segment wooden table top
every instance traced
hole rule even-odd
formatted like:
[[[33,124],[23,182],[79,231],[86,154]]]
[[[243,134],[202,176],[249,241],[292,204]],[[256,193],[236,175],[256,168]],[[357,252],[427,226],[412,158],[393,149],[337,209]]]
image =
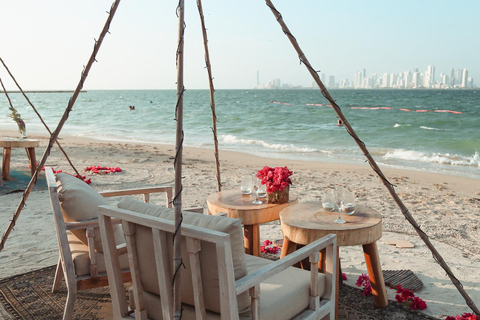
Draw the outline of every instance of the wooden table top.
[[[39,140],[33,139],[10,138],[3,138],[0,142],[0,147],[13,148],[29,148],[38,147],[39,145]]]
[[[286,237],[292,241],[299,244],[307,244],[321,237],[330,233],[337,234],[338,246],[348,246],[373,243],[382,237],[382,217],[377,211],[362,205],[357,205],[354,214],[350,216],[343,214],[340,216],[347,222],[342,224],[335,223],[334,221],[338,216],[338,212],[328,212],[323,209],[321,203],[299,203],[283,209],[280,213],[280,218],[283,232]]]
[[[210,214],[216,214],[222,212],[226,212],[229,217],[240,218],[243,220],[243,224],[248,225],[258,224],[278,220],[280,211],[293,204],[298,202],[296,194],[290,193],[289,196],[289,202],[282,204],[274,204],[266,203],[266,198],[258,198],[265,203],[259,205],[253,204],[252,202],[255,198],[255,194],[243,195],[239,189],[237,190],[226,190],[212,194],[207,199],[207,203]]]

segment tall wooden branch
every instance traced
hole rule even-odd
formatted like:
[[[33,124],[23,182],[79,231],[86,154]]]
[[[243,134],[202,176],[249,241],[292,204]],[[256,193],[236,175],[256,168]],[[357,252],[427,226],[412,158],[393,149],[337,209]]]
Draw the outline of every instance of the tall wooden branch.
[[[214,145],[214,153],[216,164],[216,172],[218,191],[219,193],[221,190],[221,180],[220,171],[219,152],[217,134],[217,120],[215,108],[215,104],[213,78],[210,61],[207,33],[206,29],[205,22],[201,0],[197,0],[197,5],[201,21],[205,53],[205,58],[206,66],[208,74],[209,82],[210,96],[212,116],[212,126]]]
[[[52,133],[47,124],[46,124],[41,116],[37,110],[34,106],[18,83],[13,75],[10,71],[1,57],[0,56],[0,60],[7,71],[17,86],[20,91],[27,101],[38,117],[51,136],[53,134]],[[77,169],[76,169],[66,153],[60,144],[58,140],[56,140],[57,145],[61,151],[64,155],[66,159],[75,172],[79,177],[81,176]]]
[[[184,0],[179,0],[177,9],[178,23],[178,39],[176,56],[177,78],[177,99],[175,119],[176,119],[176,152],[174,165],[175,173],[175,195],[174,199],[175,219],[175,232],[173,240],[174,252],[174,259],[173,263],[174,271],[173,279],[174,311],[174,319],[181,319],[181,308],[180,269],[183,265],[181,254],[181,226],[183,218],[182,211],[182,166],[183,144],[184,135],[183,128],[183,95],[185,90],[183,81],[184,63],[184,53],[185,11]]]
[[[87,77],[92,65],[96,60],[96,56],[105,37],[109,29],[110,24],[114,16],[120,2],[120,0],[116,0],[112,5],[107,20],[99,37],[98,41],[95,41],[94,48],[89,60],[83,71],[79,82],[72,96],[69,100],[67,107],[55,130],[51,135],[47,146],[38,166],[27,187],[13,217],[7,229],[3,235],[0,245],[0,251],[3,250],[5,243],[19,216],[23,208],[39,174],[46,162],[54,143],[57,139],[60,132],[70,113]]]
[[[461,283],[455,276],[440,254],[431,242],[426,234],[417,223],[396,192],[393,185],[387,179],[380,169],[364,144],[359,138],[343,114],[340,108],[331,96],[326,88],[321,81],[318,74],[309,62],[298,44],[296,39],[291,33],[285,23],[281,15],[274,6],[270,0],[266,0],[266,4],[271,10],[281,27],[283,31],[290,41],[299,56],[300,62],[304,64],[312,76],[319,87],[323,95],[330,103],[340,119],[341,119],[347,132],[353,137],[372,168],[377,174],[385,186],[407,220],[414,228],[420,237],[431,251],[434,259],[445,271],[451,280],[465,300],[467,305],[478,315],[480,315],[479,310],[463,287]]]

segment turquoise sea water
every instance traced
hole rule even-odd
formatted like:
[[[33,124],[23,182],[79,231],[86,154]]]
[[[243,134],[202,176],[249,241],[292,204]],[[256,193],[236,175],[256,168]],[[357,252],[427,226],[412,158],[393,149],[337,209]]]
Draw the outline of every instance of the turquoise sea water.
[[[379,165],[446,173],[480,178],[480,90],[329,90],[332,95],[357,133]],[[342,127],[336,126],[337,116],[318,90],[218,90],[215,95],[218,121],[217,125],[220,149],[239,151],[271,157],[363,164],[365,159],[357,145]],[[143,141],[175,144],[175,112],[176,94],[174,90],[90,91],[81,93],[62,132],[71,135],[114,140]],[[211,110],[208,90],[186,90],[184,98],[184,117],[185,145],[213,148]],[[29,97],[52,130],[57,126],[72,93],[29,93]],[[34,113],[20,94],[10,94],[12,101],[26,122],[28,132],[46,132]],[[7,116],[9,112],[6,97],[2,95],[0,105],[4,116],[0,116],[0,127],[16,130],[16,124]],[[462,113],[438,112],[434,111],[448,110]],[[129,110],[130,105],[136,106],[134,111]]]

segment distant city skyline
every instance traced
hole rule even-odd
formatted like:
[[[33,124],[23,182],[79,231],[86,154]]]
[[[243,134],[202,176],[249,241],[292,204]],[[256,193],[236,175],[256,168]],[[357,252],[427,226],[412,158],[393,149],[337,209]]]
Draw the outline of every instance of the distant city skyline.
[[[348,77],[350,85],[355,82],[355,72],[366,70],[369,76],[376,73],[379,79],[385,72],[398,74],[418,67],[420,72],[425,74],[428,64],[436,67],[436,81],[440,80],[440,71],[450,77],[450,68],[468,69],[468,76],[480,83],[480,41],[478,41],[480,0],[465,0],[458,2],[444,0],[396,1],[371,0],[367,2],[349,0],[327,1],[303,0],[272,0],[313,67],[325,74],[328,86],[331,74],[337,82]],[[53,0],[26,0],[22,1],[2,1],[0,29],[9,31],[3,33],[0,55],[24,90],[73,90],[79,82],[81,73],[91,54],[95,40],[104,26],[112,1],[85,0],[81,2]],[[263,1],[248,1],[238,4],[230,1],[210,0],[203,5],[215,89],[250,89],[256,86],[256,71],[261,70],[261,83],[275,78],[308,88],[312,79],[305,67],[299,63],[298,56],[269,9]],[[177,3],[151,0],[138,0],[121,2],[93,66],[84,85],[84,90],[117,89],[176,89],[176,54],[178,33]],[[185,51],[184,81],[186,89],[208,89],[208,82],[200,21],[196,1],[186,1],[185,6]],[[8,91],[17,89],[4,69],[0,67],[0,76]]]
[[[346,78],[336,80],[335,75],[328,75],[324,73],[319,73],[322,83],[328,88],[353,89],[380,89],[384,88],[407,89],[464,89],[477,87],[473,78],[469,76],[468,69],[450,68],[449,73],[441,72],[437,78],[436,67],[430,64],[423,73],[417,68],[398,73],[386,73],[380,74],[374,73],[367,76],[367,70],[363,69],[355,72],[353,80]],[[260,71],[257,71],[257,82],[256,89],[276,89],[281,88],[285,89],[300,88],[308,88],[301,85],[296,85],[288,83],[282,83],[282,80],[278,78],[273,79],[267,82],[261,83],[260,78]],[[315,88],[318,86],[313,80],[310,87]]]

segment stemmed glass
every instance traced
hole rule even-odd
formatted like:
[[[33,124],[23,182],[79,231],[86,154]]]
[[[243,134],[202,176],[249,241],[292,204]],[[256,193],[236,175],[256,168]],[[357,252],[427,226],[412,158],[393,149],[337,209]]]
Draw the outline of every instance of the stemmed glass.
[[[262,204],[263,202],[258,199],[259,192],[261,185],[261,180],[255,177],[254,179],[253,177],[253,189],[255,193],[256,199],[251,203],[256,204]]]
[[[338,215],[337,219],[334,220],[335,223],[342,224],[347,222],[341,218],[341,209],[343,201],[343,190],[339,189],[336,189],[335,192],[335,206],[338,210]]]
[[[267,187],[266,185],[261,183],[261,181],[260,180],[260,185],[258,187],[257,193],[259,198],[265,198],[267,194]]]

